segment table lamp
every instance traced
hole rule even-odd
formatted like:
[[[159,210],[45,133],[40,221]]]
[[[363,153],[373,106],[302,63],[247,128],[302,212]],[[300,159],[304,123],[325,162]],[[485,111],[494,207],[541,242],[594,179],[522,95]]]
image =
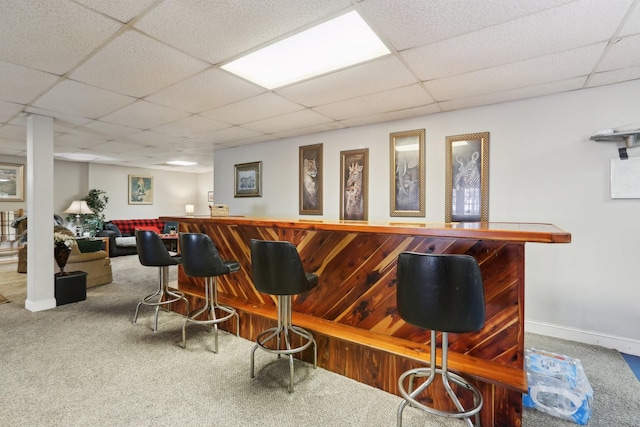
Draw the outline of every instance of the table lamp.
[[[75,222],[76,236],[80,237],[82,233],[82,224],[80,220],[80,214],[93,214],[94,212],[90,209],[85,201],[79,200],[77,201],[73,201],[67,210],[64,211],[64,213],[75,214]]]
[[[188,204],[185,206],[186,216],[193,216],[194,212],[194,205],[190,204]]]

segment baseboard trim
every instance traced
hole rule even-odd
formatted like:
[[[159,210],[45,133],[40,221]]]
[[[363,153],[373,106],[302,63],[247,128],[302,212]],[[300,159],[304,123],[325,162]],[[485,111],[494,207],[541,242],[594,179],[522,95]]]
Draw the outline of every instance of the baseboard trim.
[[[49,309],[56,308],[56,298],[49,299],[40,301],[34,301],[27,299],[25,302],[25,308],[33,312],[43,311]]]
[[[597,332],[568,327],[560,325],[537,321],[525,320],[525,331],[542,335],[594,345],[615,349],[623,353],[640,356],[640,340],[633,339]]]

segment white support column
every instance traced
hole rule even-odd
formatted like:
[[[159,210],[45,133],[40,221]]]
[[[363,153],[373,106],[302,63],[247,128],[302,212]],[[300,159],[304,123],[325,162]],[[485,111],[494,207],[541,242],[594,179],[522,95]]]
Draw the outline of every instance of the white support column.
[[[53,124],[53,118],[33,115],[27,117],[27,150],[26,189],[28,224],[27,247],[27,298],[25,302],[25,308],[34,312],[57,307],[54,292],[53,196],[54,187],[53,182],[54,171],[53,152],[54,135]]]

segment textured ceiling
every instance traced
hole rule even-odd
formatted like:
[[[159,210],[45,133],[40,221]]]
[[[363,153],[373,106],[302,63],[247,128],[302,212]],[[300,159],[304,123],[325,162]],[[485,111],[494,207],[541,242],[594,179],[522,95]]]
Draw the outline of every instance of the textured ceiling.
[[[301,135],[605,85],[640,78],[640,0],[245,0],[0,0],[0,154],[26,156],[26,118],[29,113],[55,117],[54,155],[59,159],[194,172],[211,171],[213,150]],[[247,52],[354,9],[358,11],[391,50],[391,55],[295,84],[269,91],[225,72],[219,67]],[[198,166],[172,167],[162,164],[170,160],[195,160]]]

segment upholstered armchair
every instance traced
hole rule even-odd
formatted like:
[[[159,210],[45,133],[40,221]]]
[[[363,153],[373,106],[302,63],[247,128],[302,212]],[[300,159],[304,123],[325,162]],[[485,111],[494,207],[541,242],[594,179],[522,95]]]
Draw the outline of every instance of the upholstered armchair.
[[[88,273],[87,278],[87,287],[96,286],[112,282],[112,269],[110,259],[105,251],[101,250],[90,252],[81,252],[78,245],[73,245],[69,258],[65,267],[65,271],[83,271]],[[17,272],[22,273],[27,273],[27,246],[26,244],[18,250],[18,263]],[[61,226],[54,226],[54,230],[63,233],[73,236],[73,232]],[[55,267],[54,271],[58,271],[59,269],[53,258],[51,259]]]

